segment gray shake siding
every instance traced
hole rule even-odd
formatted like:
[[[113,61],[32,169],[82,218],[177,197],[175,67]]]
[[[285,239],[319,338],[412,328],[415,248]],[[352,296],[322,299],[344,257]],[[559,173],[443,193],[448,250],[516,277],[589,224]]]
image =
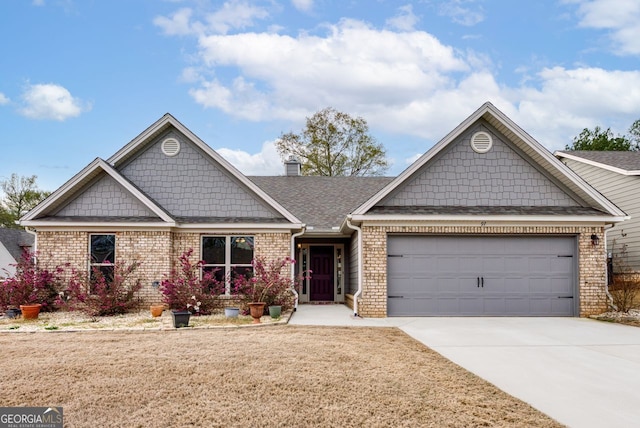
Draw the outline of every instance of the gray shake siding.
[[[616,226],[607,233],[607,245],[609,250],[619,251],[622,245],[627,245],[627,261],[633,270],[640,270],[640,176],[627,176],[570,159],[564,158],[563,162],[578,174],[597,190],[626,212],[632,218]]]
[[[76,198],[61,209],[57,214],[59,216],[70,216],[131,217],[139,216],[144,217],[155,217],[156,215],[140,202],[126,191],[116,180],[104,173],[99,179]]]
[[[430,164],[428,168],[418,172],[415,177],[379,205],[386,206],[577,206],[578,204],[548,178],[519,155],[511,146],[504,142],[504,137],[489,126],[478,125],[463,135]],[[470,145],[471,136],[478,131],[487,131],[493,136],[493,148],[487,153],[481,154],[474,152]]]
[[[194,217],[213,217],[272,218],[281,217],[274,210],[259,202],[247,189],[220,166],[201,152],[179,133],[173,132],[161,136],[148,146],[145,151],[121,168],[119,172],[129,179],[173,216]],[[174,156],[166,156],[161,149],[161,142],[168,137],[177,138],[181,144],[180,152]]]

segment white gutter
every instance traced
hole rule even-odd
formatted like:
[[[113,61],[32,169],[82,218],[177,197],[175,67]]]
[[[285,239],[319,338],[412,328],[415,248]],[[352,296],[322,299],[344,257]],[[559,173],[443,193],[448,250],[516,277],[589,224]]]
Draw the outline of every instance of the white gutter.
[[[362,250],[362,231],[360,227],[351,224],[352,216],[348,214],[346,222],[347,227],[357,232],[358,236],[358,246],[357,244],[358,252],[358,289],[354,296],[353,308],[354,312],[354,316],[358,317],[358,299],[362,292],[363,263]]]
[[[299,296],[298,292],[295,288],[295,264],[291,264],[291,275],[292,283],[291,290],[295,296],[294,311],[297,311]],[[302,229],[299,233],[294,233],[291,237],[291,254],[290,256],[292,260],[296,260],[295,257],[295,239],[300,236],[304,234],[306,230],[306,225],[302,223]]]

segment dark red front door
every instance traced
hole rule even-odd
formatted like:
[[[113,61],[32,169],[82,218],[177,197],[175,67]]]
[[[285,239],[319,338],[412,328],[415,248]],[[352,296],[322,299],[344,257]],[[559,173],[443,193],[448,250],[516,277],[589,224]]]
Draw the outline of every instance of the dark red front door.
[[[331,246],[313,246],[310,251],[311,255],[310,266],[311,271],[310,292],[310,301],[334,301],[334,248]]]

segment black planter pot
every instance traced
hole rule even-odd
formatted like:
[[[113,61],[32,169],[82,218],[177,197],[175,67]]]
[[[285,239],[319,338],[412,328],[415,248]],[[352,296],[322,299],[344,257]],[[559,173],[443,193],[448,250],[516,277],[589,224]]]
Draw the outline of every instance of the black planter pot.
[[[5,316],[8,318],[16,318],[21,315],[21,310],[16,308],[6,309]]]
[[[191,315],[189,311],[171,311],[172,315],[173,323],[174,328],[188,327],[190,318],[190,314]]]

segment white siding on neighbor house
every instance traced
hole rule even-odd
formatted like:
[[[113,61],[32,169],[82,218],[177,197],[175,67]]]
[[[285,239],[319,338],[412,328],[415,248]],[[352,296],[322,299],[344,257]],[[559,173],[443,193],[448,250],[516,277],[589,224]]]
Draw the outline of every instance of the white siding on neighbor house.
[[[607,245],[608,251],[619,251],[622,245],[627,245],[627,263],[635,270],[640,270],[640,176],[627,176],[569,159],[563,159],[563,162],[579,175],[592,186],[625,212],[631,219],[618,224],[607,233]]]
[[[5,278],[12,276],[15,272],[15,267],[10,265],[17,263],[16,261],[6,248],[0,242],[0,279]]]

